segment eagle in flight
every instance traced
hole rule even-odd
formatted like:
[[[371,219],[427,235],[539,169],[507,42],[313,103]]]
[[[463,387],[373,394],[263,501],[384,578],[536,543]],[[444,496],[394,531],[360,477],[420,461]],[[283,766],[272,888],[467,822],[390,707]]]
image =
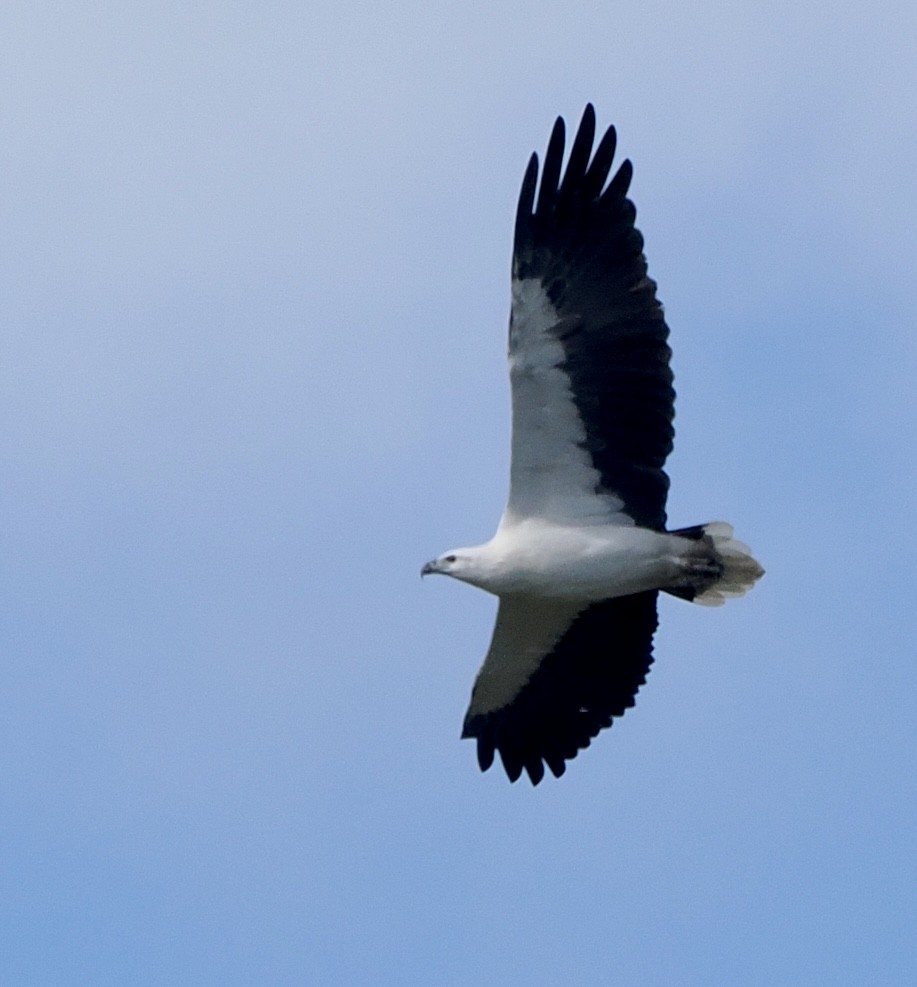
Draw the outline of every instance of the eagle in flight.
[[[633,704],[652,663],[659,591],[700,604],[717,605],[750,589],[764,571],[724,521],[667,530],[665,461],[673,446],[674,395],[667,322],[648,271],[634,206],[627,196],[633,167],[626,159],[608,181],[616,146],[615,128],[607,129],[593,152],[596,113],[587,105],[563,172],[565,125],[556,119],[539,179],[538,155],[533,153],[523,179],[515,223],[508,353],[512,396],[511,474],[508,502],[494,537],[484,545],[451,550],[423,566],[422,574],[444,574],[497,595],[499,606],[491,644],[475,682],[462,736],[476,739],[479,767],[487,771],[498,752],[509,779],[516,782],[524,768],[533,784],[539,784],[547,766],[558,778],[575,755]]]

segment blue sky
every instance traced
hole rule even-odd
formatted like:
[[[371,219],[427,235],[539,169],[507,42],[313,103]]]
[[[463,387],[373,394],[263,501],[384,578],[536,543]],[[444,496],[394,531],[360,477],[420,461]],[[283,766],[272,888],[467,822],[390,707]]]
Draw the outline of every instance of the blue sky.
[[[4,272],[0,374],[2,558],[0,597],[0,982],[12,984],[904,984],[917,980],[917,824],[913,615],[917,473],[915,285],[917,12],[913,5],[667,4],[358,4],[6,3],[0,21],[0,235]],[[588,100],[636,166],[633,195],[671,328],[679,402],[669,518],[678,525],[729,518],[769,571],[752,595],[715,612],[664,599],[654,670],[636,708],[555,780],[534,789],[476,769],[472,745],[457,738],[471,683],[490,634],[494,602],[463,585],[418,579],[419,565],[443,549],[488,538],[502,509],[507,477],[508,399],[504,355],[512,213],[528,153],[544,147],[555,114],[577,119]]]

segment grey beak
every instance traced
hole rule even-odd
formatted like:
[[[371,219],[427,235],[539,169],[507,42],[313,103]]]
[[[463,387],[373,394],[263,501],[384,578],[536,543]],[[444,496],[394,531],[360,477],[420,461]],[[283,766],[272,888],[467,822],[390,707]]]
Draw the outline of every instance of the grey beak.
[[[435,567],[435,562],[432,561],[425,564],[422,568],[420,574],[422,579],[425,575],[433,574],[437,571]]]

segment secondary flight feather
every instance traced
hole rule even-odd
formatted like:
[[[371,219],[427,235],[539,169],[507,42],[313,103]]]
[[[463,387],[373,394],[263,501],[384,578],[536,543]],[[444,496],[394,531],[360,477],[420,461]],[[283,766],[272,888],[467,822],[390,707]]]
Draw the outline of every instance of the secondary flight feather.
[[[476,739],[480,769],[489,769],[498,753],[511,782],[525,772],[538,785],[547,768],[558,778],[578,752],[633,704],[652,662],[659,590],[695,603],[716,604],[745,593],[764,571],[724,521],[667,531],[666,500],[670,480],[663,468],[673,443],[674,396],[667,325],[647,265],[628,192],[633,168],[626,159],[609,180],[616,147],[615,129],[608,127],[595,148],[595,113],[587,104],[564,171],[565,124],[556,119],[539,180],[539,158],[533,153],[523,179],[515,223],[509,344],[513,417],[509,500],[494,537],[484,545],[451,550],[423,566],[422,574],[445,574],[497,595],[499,606],[492,641],[473,688],[462,736]]]

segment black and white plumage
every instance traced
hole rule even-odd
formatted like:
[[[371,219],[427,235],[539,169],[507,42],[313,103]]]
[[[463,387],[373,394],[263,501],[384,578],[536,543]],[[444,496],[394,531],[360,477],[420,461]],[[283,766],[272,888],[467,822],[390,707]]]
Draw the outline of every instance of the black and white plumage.
[[[626,159],[608,182],[616,143],[615,129],[609,127],[594,150],[595,114],[588,105],[562,175],[565,135],[563,118],[556,119],[538,184],[538,157],[533,153],[523,180],[515,224],[509,350],[512,397],[512,444],[509,500],[495,536],[484,545],[450,551],[424,566],[422,574],[443,573],[498,595],[499,608],[491,646],[477,677],[462,736],[476,739],[479,764],[486,771],[498,753],[512,782],[525,770],[535,785],[543,778],[545,765],[558,777],[575,754],[633,704],[650,668],[659,590],[699,603],[718,604],[749,589],[764,572],[745,546],[733,539],[731,526],[718,522],[667,532],[665,507],[669,481],[663,466],[673,444],[674,397],[667,326],[647,266],[628,191],[633,169]]]

